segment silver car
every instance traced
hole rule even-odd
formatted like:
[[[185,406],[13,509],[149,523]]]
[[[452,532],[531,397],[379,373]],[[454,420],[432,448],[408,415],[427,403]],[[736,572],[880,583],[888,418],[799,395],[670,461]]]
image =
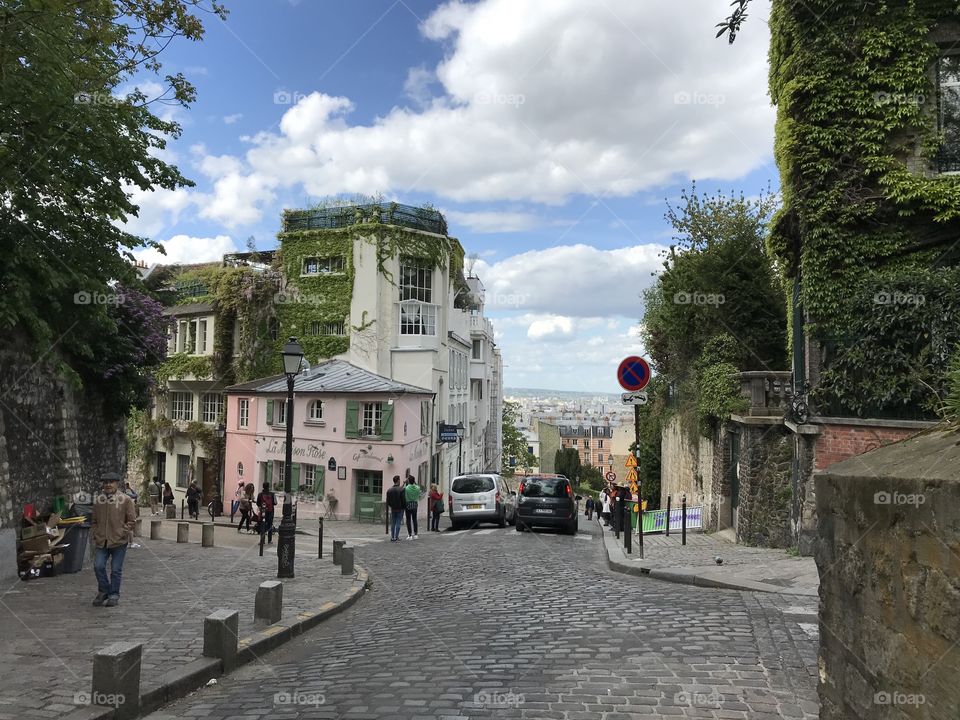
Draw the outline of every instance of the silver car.
[[[448,497],[448,507],[452,528],[456,530],[482,522],[496,523],[501,528],[506,526],[508,519],[512,519],[512,513],[507,510],[512,505],[510,491],[497,473],[478,473],[454,477]]]

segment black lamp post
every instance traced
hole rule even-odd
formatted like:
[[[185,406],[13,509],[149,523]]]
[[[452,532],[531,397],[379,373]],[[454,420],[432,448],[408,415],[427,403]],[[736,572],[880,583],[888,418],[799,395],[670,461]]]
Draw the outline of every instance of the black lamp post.
[[[458,475],[462,475],[462,442],[464,434],[465,429],[463,424],[461,421],[457,426],[457,434],[459,439],[458,462]]]
[[[220,421],[216,428],[216,434],[218,439],[219,459],[219,493],[220,502],[215,511],[218,516],[222,514],[223,501],[225,497],[225,447],[226,427],[224,423]]]
[[[291,489],[294,406],[293,400],[294,382],[301,369],[303,361],[303,350],[295,337],[290,337],[282,349],[283,368],[287,381],[287,398],[285,410],[286,430],[284,488],[284,501],[282,519],[278,532],[278,578],[294,578],[295,539],[295,525],[292,515],[292,493]]]

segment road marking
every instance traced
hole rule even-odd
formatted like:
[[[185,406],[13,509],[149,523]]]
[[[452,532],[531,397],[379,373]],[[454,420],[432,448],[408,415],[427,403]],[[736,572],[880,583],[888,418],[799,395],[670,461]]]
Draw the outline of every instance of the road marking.
[[[593,536],[589,534],[577,534],[575,537],[578,539],[592,540]]]
[[[477,535],[484,535],[496,532],[496,529],[485,529],[483,530],[479,530],[472,534]]]

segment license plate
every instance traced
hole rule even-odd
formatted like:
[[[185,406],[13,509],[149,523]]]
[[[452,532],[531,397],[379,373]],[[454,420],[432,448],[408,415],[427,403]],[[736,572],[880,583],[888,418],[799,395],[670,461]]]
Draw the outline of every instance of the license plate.
[[[553,510],[551,509],[543,509],[539,508],[534,510],[535,513],[548,514],[552,514]]]
[[[480,510],[484,508],[484,505],[480,504],[472,504],[466,506],[468,510]]]

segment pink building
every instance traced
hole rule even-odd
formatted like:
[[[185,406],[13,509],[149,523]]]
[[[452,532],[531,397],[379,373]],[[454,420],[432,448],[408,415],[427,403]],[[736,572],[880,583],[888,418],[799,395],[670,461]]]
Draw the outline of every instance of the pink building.
[[[340,360],[327,360],[297,376],[294,389],[293,436],[293,458],[291,488],[323,502],[339,520],[368,515],[378,501],[382,501],[394,475],[412,475],[425,491],[429,482],[428,469],[435,442],[430,424],[434,394],[429,390],[400,383]],[[258,492],[266,481],[276,490],[284,489],[287,385],[285,376],[274,376],[227,388],[225,485],[227,496],[231,498],[240,481],[254,483]]]

